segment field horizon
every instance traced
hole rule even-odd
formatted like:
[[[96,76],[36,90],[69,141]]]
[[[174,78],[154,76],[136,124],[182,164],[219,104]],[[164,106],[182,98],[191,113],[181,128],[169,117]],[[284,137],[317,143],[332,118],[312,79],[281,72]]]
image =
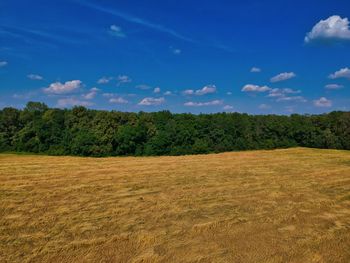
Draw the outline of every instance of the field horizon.
[[[144,157],[106,157],[102,158],[84,157],[0,154],[0,261],[7,262],[218,262],[349,262],[350,254],[350,152],[345,150],[324,150],[297,147],[285,149],[233,152],[203,155]]]

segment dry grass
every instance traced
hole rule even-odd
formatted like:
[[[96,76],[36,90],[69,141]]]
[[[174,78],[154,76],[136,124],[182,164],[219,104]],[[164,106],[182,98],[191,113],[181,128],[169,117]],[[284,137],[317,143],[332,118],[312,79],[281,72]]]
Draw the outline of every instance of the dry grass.
[[[350,262],[350,152],[296,148],[287,150],[259,151],[176,157],[134,158],[105,158],[101,159],[87,158],[32,156],[0,155],[0,262],[308,262]]]

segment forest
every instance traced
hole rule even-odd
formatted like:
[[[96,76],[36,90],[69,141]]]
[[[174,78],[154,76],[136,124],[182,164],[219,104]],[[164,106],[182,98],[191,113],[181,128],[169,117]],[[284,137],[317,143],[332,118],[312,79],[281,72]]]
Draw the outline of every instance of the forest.
[[[94,156],[98,157],[109,156],[142,156],[198,154],[248,150],[284,148],[300,146],[305,147],[350,150],[350,112],[343,112],[337,111],[326,114],[316,115],[305,115],[293,114],[289,116],[283,115],[251,115],[239,113],[191,114],[173,114],[168,111],[163,111],[150,113],[142,112],[137,113],[112,111],[93,110],[80,106],[68,109],[49,108],[46,104],[38,102],[28,102],[24,109],[19,109],[7,107],[0,110],[0,152],[22,152],[55,155]]]

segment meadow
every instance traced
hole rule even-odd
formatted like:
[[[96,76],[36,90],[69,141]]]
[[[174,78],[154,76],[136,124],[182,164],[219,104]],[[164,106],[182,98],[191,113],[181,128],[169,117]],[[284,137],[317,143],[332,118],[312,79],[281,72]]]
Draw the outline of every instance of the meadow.
[[[4,154],[0,154],[0,262],[309,262],[350,262],[350,151],[293,148],[279,150],[238,152],[202,155],[167,157],[116,157],[104,158],[62,157]]]

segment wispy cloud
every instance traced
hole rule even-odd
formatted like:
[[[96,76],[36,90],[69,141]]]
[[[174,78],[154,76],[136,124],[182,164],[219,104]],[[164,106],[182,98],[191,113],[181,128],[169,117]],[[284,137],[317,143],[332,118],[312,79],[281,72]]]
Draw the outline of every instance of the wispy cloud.
[[[6,61],[0,61],[0,67],[3,67],[7,65],[9,63]]]
[[[147,97],[143,99],[138,103],[138,105],[145,106],[155,106],[163,104],[165,101],[166,100],[162,97],[158,98],[149,97]]]
[[[123,85],[124,84],[132,82],[132,80],[129,76],[125,75],[119,75],[117,78],[118,83],[116,84],[119,86]]]
[[[117,104],[127,104],[128,102],[129,101],[121,97],[112,97],[114,98],[110,98],[109,101],[110,103]]]
[[[208,94],[215,93],[216,91],[217,90],[215,85],[206,85],[201,89],[195,90],[189,89],[182,91],[183,95],[196,95],[200,96]]]
[[[70,44],[80,44],[85,43],[80,40],[76,39],[74,39],[71,37],[65,37],[65,36],[42,30],[39,30],[30,28],[15,26],[10,26],[6,25],[8,26],[2,26],[2,28],[1,32],[6,32],[12,36],[22,38],[26,40],[29,38],[33,39],[35,42],[39,38],[46,41],[53,42],[57,43],[57,42],[61,43]]]
[[[341,89],[345,86],[338,84],[329,84],[325,85],[325,88],[327,89],[334,90]]]
[[[113,25],[110,26],[109,33],[110,35],[120,38],[125,38],[126,36],[122,30],[119,26],[113,24]]]
[[[127,13],[118,11],[118,10],[113,9],[102,6],[89,1],[81,0],[77,0],[75,1],[85,6],[101,12],[115,16],[120,18],[128,22],[140,25],[157,31],[162,32],[179,39],[184,41],[191,42],[195,42],[194,40],[179,33],[172,29],[166,27],[160,24],[157,24],[146,20]]]
[[[184,103],[184,106],[195,107],[212,106],[222,105],[223,104],[223,100],[212,100],[214,101],[202,102],[192,102],[192,101]]]
[[[285,72],[281,73],[271,78],[270,81],[273,83],[282,81],[290,79],[296,77],[296,74],[293,72]]]
[[[86,106],[84,107],[95,105],[92,102],[80,100],[73,97],[68,97],[70,98],[63,98],[58,100],[57,102],[57,106],[61,108],[63,108],[75,106]]]
[[[250,72],[255,73],[260,73],[261,71],[261,69],[257,67],[252,67],[250,71]]]
[[[168,35],[183,41],[193,43],[210,47],[214,48],[231,53],[236,52],[228,46],[223,45],[219,43],[206,43],[203,41],[199,41],[192,38],[186,36],[180,33],[173,29],[167,27],[163,25],[152,22],[125,12],[103,6],[98,4],[91,1],[81,0],[74,0],[78,3],[84,6],[106,14],[108,14],[122,19],[130,23],[136,24]],[[181,49],[174,49],[173,52],[178,55],[181,53]]]
[[[32,80],[43,80],[43,77],[37,74],[28,74],[27,77],[28,78]]]

